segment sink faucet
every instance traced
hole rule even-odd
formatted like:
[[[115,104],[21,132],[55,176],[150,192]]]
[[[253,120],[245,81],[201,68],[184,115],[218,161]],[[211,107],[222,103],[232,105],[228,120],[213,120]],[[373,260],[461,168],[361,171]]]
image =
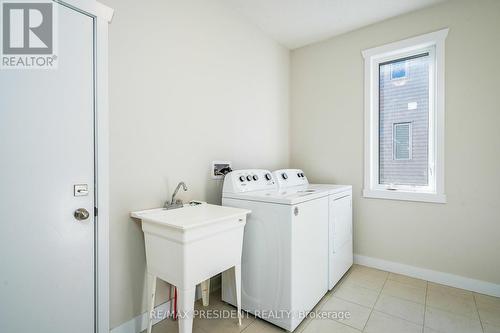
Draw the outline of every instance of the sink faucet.
[[[180,188],[182,187],[184,191],[187,191],[188,189],[186,185],[182,180],[177,186],[173,194],[170,202],[167,200],[164,205],[164,208],[167,209],[172,209],[179,208],[183,207],[183,203],[182,200],[176,200],[175,198]]]

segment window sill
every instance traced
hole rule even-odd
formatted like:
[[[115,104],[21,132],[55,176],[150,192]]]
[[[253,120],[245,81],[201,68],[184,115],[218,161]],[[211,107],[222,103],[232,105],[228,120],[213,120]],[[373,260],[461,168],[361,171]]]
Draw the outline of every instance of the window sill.
[[[431,193],[417,192],[413,192],[398,190],[377,190],[363,189],[363,198],[387,199],[391,200],[412,201],[420,202],[439,203],[443,203],[443,204],[447,202],[445,194]]]

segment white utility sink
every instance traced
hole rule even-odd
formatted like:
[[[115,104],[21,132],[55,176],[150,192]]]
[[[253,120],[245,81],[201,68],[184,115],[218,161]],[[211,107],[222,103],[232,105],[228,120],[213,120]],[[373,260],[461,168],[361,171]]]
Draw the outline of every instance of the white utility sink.
[[[130,216],[142,220],[142,228],[145,238],[146,257],[147,261],[149,306],[148,333],[151,333],[151,314],[154,308],[154,301],[157,277],[177,287],[178,291],[179,333],[192,333],[193,311],[196,285],[216,275],[234,267],[234,273],[238,307],[238,314],[240,313],[241,293],[241,258],[244,228],[246,221],[246,216],[251,210],[220,206],[203,203],[195,206],[186,205],[182,208],[167,210],[162,208],[133,212]]]

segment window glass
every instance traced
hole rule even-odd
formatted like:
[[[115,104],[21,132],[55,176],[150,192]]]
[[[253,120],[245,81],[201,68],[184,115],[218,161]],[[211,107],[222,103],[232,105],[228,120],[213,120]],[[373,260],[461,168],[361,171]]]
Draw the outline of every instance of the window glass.
[[[386,184],[426,186],[429,182],[428,170],[429,152],[429,68],[431,59],[429,53],[379,64],[379,184]]]

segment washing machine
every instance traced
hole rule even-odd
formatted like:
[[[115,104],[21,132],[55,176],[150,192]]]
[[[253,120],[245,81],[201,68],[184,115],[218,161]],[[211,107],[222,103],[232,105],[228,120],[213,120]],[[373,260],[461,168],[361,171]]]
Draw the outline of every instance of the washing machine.
[[[242,257],[242,308],[247,311],[263,319],[292,332],[328,291],[328,263],[324,259],[328,252],[328,209],[329,197],[327,191],[310,192],[292,189],[279,190],[277,184],[269,170],[233,170],[225,176],[222,198],[222,205],[250,209],[251,213],[247,218],[244,235]],[[225,272],[222,277],[222,300],[235,306],[234,284],[233,273]]]
[[[328,214],[329,218],[328,245],[328,288],[332,289],[353,264],[352,212],[352,186],[348,185],[320,184],[310,184],[304,172],[299,169],[281,169],[273,172],[273,176],[278,184],[279,190],[293,190],[313,193],[318,192],[324,192],[328,193]]]

